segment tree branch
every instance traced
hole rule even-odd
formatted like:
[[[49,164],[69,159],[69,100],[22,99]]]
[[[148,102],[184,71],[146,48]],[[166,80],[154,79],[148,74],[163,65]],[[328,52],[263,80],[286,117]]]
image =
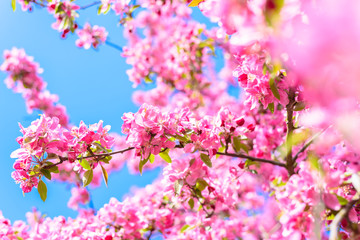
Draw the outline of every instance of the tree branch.
[[[105,157],[121,153],[121,154],[134,149],[134,147],[128,147],[128,148],[121,150],[116,151],[107,153],[98,154],[90,155],[92,156],[80,157],[76,158],[76,160],[78,160],[90,158],[94,158]],[[44,169],[49,169],[62,163],[65,161],[69,160],[69,158],[65,157],[63,157],[59,156],[60,161],[51,165],[45,166]]]
[[[286,168],[286,164],[279,162],[278,162],[271,160],[258,158],[250,156],[244,154],[226,153],[218,152],[215,154],[226,156],[228,156],[240,158],[244,158],[252,161],[257,162],[267,163],[279,166],[284,167]]]
[[[121,52],[123,52],[123,51],[122,47],[118,46],[117,44],[113,43],[108,40],[107,41],[106,39],[105,44]]]
[[[330,226],[330,235],[329,240],[337,240],[338,238],[338,233],[340,224],[343,219],[348,216],[349,213],[354,204],[360,199],[360,194],[358,193],[356,193],[352,199],[351,201],[350,201],[337,213]]]
[[[327,130],[325,129],[317,133],[305,144],[304,145],[295,155],[293,158],[294,163],[297,159],[298,159],[299,155],[305,151],[314,141],[317,137],[318,137]]]
[[[80,7],[80,10],[84,10],[91,7],[96,5],[101,4],[101,1],[96,1],[92,3],[84,6]]]

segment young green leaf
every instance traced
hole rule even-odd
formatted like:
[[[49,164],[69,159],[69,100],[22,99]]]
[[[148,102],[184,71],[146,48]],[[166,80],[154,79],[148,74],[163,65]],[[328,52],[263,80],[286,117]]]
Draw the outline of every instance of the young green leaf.
[[[90,170],[91,168],[90,164],[89,163],[86,159],[81,159],[80,161],[80,165],[86,170]]]
[[[102,170],[102,174],[106,185],[108,188],[108,174],[105,168],[100,164]]]
[[[172,162],[171,158],[168,153],[169,151],[169,149],[165,150],[167,151],[161,152],[160,151],[159,156],[168,163],[171,163]]]
[[[93,169],[89,169],[91,170],[86,171],[83,176],[82,181],[83,181],[83,185],[84,187],[88,186],[91,182],[93,178]]]
[[[140,174],[142,174],[143,168],[143,166],[147,163],[148,159],[143,159],[145,160],[140,160],[139,163],[139,170]]]
[[[51,180],[51,174],[49,170],[45,169],[41,169],[40,171],[47,179]]]
[[[210,158],[207,154],[201,153],[200,156],[201,160],[209,167],[211,168],[212,167],[212,163]]]
[[[337,198],[340,204],[340,205],[345,206],[348,202],[348,200],[340,196],[336,195]]]
[[[183,233],[191,226],[187,224],[185,225],[181,228],[180,233]]]
[[[48,170],[53,173],[59,173],[59,169],[58,166],[54,166],[49,169]]]
[[[241,143],[240,139],[237,137],[233,137],[233,142],[234,150],[237,152],[239,152],[241,149],[240,145]]]
[[[278,91],[277,84],[276,86],[275,78],[270,78],[269,82],[270,88],[274,96],[279,100],[280,100],[280,95]]]
[[[270,103],[268,104],[268,108],[273,114],[274,112],[274,107],[275,109],[274,104],[275,103]]]
[[[190,198],[188,201],[188,203],[191,209],[195,208],[194,207],[194,202],[193,198]]]
[[[16,0],[12,0],[11,3],[12,8],[15,13],[16,7]]]
[[[201,191],[203,191],[208,185],[208,183],[203,179],[199,179],[201,178],[197,179],[196,186],[196,188],[200,190]]]
[[[41,180],[40,180],[38,184],[38,187],[37,187],[39,195],[40,195],[41,199],[45,202],[45,201],[47,197],[47,188],[45,183]]]
[[[155,161],[155,156],[152,154],[150,154],[149,158],[149,162],[152,163]]]
[[[103,5],[101,4],[98,8],[97,14],[100,15],[101,13],[101,12]]]

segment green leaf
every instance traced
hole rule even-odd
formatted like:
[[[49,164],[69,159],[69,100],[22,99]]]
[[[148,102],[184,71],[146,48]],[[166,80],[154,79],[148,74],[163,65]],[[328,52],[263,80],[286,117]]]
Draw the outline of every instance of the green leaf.
[[[336,217],[335,216],[332,212],[327,218],[327,220],[332,220]]]
[[[306,106],[304,102],[297,102],[294,108],[294,111],[300,111],[304,109],[305,109]]]
[[[169,151],[169,149],[165,150],[167,151],[161,152],[160,151],[159,156],[168,163],[172,163],[171,157],[170,157],[168,153]]]
[[[150,75],[145,76],[144,79],[145,83],[153,83],[153,81],[149,76]]]
[[[100,164],[102,170],[102,174],[106,185],[107,188],[108,186],[108,174],[105,168]]]
[[[108,152],[107,149],[102,146],[100,142],[93,142],[92,144],[96,146],[106,153]]]
[[[249,150],[248,146],[241,142],[240,138],[238,137],[233,137],[233,146],[235,151],[238,152],[242,149],[243,150],[244,150],[247,154]]]
[[[104,13],[104,15],[108,13],[110,10],[111,5],[109,3],[108,6]]]
[[[152,163],[155,161],[155,156],[152,154],[150,154],[149,158],[149,162]]]
[[[81,159],[80,161],[80,165],[86,170],[90,170],[91,168],[90,164],[89,163],[86,159]]]
[[[192,0],[189,4],[188,6],[191,7],[196,7],[200,4],[199,3],[203,1],[204,0]]]
[[[112,156],[106,156],[106,157],[100,160],[100,161],[105,163],[108,164],[109,164],[109,163],[112,158]]]
[[[47,188],[45,183],[41,180],[40,180],[38,184],[38,187],[37,187],[39,195],[40,195],[41,199],[45,202],[45,201],[47,197]]]
[[[237,137],[233,137],[233,142],[234,150],[237,152],[239,152],[241,149],[240,145],[241,143],[240,139]]]
[[[59,169],[58,166],[54,166],[49,169],[48,170],[53,173],[59,173]]]
[[[180,233],[183,233],[191,226],[187,224],[185,225],[181,228]]]
[[[273,113],[274,113],[274,103],[269,103],[268,105],[268,109]]]
[[[198,190],[203,191],[208,185],[208,184],[204,179],[198,178],[200,179],[197,179],[196,185],[196,189],[200,189]]]
[[[86,171],[83,176],[82,181],[83,181],[83,185],[84,187],[88,186],[91,182],[93,178],[93,169],[89,169],[91,170]]]
[[[201,153],[200,156],[201,160],[209,167],[211,168],[212,167],[212,163],[209,156],[207,154]]]
[[[143,159],[145,160],[140,160],[139,165],[139,171],[142,176],[143,166],[147,163],[148,159]]]
[[[101,14],[101,10],[103,5],[101,4],[98,8],[97,14],[100,15]]]
[[[40,170],[40,171],[47,179],[51,180],[51,174],[49,170],[43,168],[43,169]]]
[[[190,198],[188,201],[188,203],[191,209],[195,208],[194,207],[194,202],[193,198]]]
[[[337,198],[340,204],[340,205],[345,206],[348,202],[348,200],[340,196],[336,195]]]
[[[184,180],[180,179],[177,179],[174,184],[174,190],[176,195],[180,195],[181,191],[182,188],[184,184]]]
[[[279,94],[275,80],[275,78],[270,78],[269,82],[270,88],[274,96],[279,100],[280,100],[280,94]]]
[[[12,8],[15,13],[16,7],[16,0],[12,0],[11,3]]]
[[[182,136],[178,135],[174,136],[180,141],[184,142],[188,142],[188,139]]]

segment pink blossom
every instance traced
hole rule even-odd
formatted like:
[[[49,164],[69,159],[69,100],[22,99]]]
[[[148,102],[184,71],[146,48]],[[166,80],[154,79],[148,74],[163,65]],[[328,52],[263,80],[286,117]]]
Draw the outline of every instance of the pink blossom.
[[[96,25],[92,26],[88,23],[86,23],[83,28],[83,29],[77,31],[77,36],[78,34],[79,38],[77,41],[76,39],[76,45],[79,47],[84,47],[85,49],[89,49],[92,45],[95,49],[100,44],[104,43],[106,40],[108,34],[105,29],[104,27],[100,27]]]

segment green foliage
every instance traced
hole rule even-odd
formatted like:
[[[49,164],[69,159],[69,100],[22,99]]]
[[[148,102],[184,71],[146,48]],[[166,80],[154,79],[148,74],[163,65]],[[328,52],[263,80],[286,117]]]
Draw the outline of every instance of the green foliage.
[[[207,154],[201,153],[200,156],[201,160],[209,167],[211,168],[212,167],[212,163],[210,158]]]
[[[47,187],[45,183],[41,180],[40,180],[38,184],[38,185],[37,189],[41,199],[45,202],[45,201],[47,197]]]

